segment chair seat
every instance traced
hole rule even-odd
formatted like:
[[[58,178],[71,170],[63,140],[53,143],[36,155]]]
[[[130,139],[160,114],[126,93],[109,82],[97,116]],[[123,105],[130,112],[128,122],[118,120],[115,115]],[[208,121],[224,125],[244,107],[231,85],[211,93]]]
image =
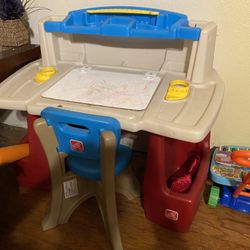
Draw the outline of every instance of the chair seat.
[[[101,178],[101,171],[100,160],[96,160],[83,158],[70,155],[66,159],[69,169],[75,174],[88,179],[95,180],[100,180]],[[119,145],[116,153],[115,166],[115,176],[118,176],[126,167],[131,158],[132,150],[128,147],[124,145]]]

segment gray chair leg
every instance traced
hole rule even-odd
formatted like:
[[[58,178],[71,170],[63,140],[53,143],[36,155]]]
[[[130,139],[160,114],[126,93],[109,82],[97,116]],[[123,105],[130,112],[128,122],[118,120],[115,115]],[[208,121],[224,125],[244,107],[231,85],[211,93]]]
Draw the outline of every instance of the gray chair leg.
[[[66,223],[73,212],[83,201],[94,195],[93,191],[93,185],[91,181],[85,180],[80,178],[76,176],[70,172],[66,173],[64,163],[65,154],[58,153],[56,149],[58,145],[58,143],[52,127],[48,126],[44,119],[40,118],[34,122],[34,128],[39,138],[47,157],[49,167],[50,171],[51,185],[51,197],[49,210],[42,222],[42,226],[43,230],[48,230],[53,228],[60,224]],[[77,189],[78,189],[77,193],[72,197],[66,198],[64,192],[64,183],[68,181],[73,179],[76,181]]]
[[[101,168],[102,173],[101,186],[100,194],[101,198],[101,206],[102,214],[106,231],[111,243],[114,250],[121,250],[123,249],[121,241],[119,226],[117,216],[117,212],[115,192],[115,176],[114,174],[115,160],[116,140],[114,134],[111,132],[104,132],[101,136]]]
[[[140,186],[139,182],[133,172],[131,165],[128,165],[126,169],[118,176],[117,175],[115,180],[116,188],[116,192],[120,193],[127,197],[130,200],[140,197]]]
[[[61,185],[63,175],[62,170],[59,166],[60,166],[60,158],[56,149],[58,144],[54,132],[52,128],[48,127],[46,121],[41,118],[34,121],[34,128],[39,138],[47,157],[48,162],[50,170],[51,184],[51,198],[49,211],[42,223],[43,230],[47,230],[54,227],[58,224],[58,221],[62,204],[62,197],[63,197]]]

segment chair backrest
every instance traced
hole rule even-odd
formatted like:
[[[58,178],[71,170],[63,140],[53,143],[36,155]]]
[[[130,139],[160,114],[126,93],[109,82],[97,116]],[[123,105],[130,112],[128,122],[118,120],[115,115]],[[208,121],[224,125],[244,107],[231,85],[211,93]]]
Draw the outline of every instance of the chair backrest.
[[[93,159],[98,160],[100,157],[100,136],[102,132],[107,131],[112,131],[116,137],[116,144],[119,145],[121,131],[120,124],[117,120],[111,117],[94,115],[77,112],[70,111],[52,107],[48,107],[41,112],[41,116],[45,119],[48,125],[53,127],[56,136],[58,141],[58,146],[57,150],[60,152],[64,152],[70,155],[89,159]]]

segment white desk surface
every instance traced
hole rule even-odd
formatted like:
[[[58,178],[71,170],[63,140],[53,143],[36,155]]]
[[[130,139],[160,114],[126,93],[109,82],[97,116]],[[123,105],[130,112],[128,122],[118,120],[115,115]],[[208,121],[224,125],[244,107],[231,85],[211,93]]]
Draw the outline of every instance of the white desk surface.
[[[43,93],[53,86],[68,73],[78,67],[71,64],[61,64],[57,65],[57,74],[44,84],[38,84],[33,81],[33,78],[41,66],[41,61],[36,61],[26,66],[1,83],[0,88],[0,109],[25,110],[34,115],[39,115],[41,111],[48,106],[60,107],[65,109],[94,114],[112,116],[119,120],[123,129],[132,132],[136,132],[142,130],[169,137],[186,141],[195,142],[201,141],[209,132],[216,118],[222,102],[224,89],[224,85],[215,71],[211,74],[211,78],[206,82],[198,84],[190,83],[191,88],[189,97],[185,100],[179,101],[165,101],[164,98],[170,81],[176,79],[183,79],[185,75],[177,72],[168,72],[163,76],[158,76],[162,78],[151,100],[146,108],[142,110],[123,109],[76,102],[58,100],[42,97]],[[145,72],[138,72],[144,75]]]
[[[144,110],[148,105],[154,93],[157,88],[161,78],[155,74],[149,72],[145,74],[139,73],[117,72],[106,70],[93,69],[90,67],[80,67],[72,70],[46,91],[42,93],[42,97],[65,101],[109,107],[134,110]]]

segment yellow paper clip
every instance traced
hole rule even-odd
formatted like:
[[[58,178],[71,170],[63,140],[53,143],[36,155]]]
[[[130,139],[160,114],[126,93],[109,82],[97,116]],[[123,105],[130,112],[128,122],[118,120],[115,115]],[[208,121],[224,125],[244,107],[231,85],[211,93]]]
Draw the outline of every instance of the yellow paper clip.
[[[174,80],[170,82],[169,87],[164,98],[164,100],[182,100],[186,98],[189,94],[189,88],[190,90],[189,82],[188,82],[185,80]]]
[[[51,67],[47,66],[49,67],[44,67],[40,69],[38,73],[35,75],[34,80],[36,82],[41,84],[42,83],[43,83],[48,80],[54,75],[56,74],[56,69],[53,67]]]

